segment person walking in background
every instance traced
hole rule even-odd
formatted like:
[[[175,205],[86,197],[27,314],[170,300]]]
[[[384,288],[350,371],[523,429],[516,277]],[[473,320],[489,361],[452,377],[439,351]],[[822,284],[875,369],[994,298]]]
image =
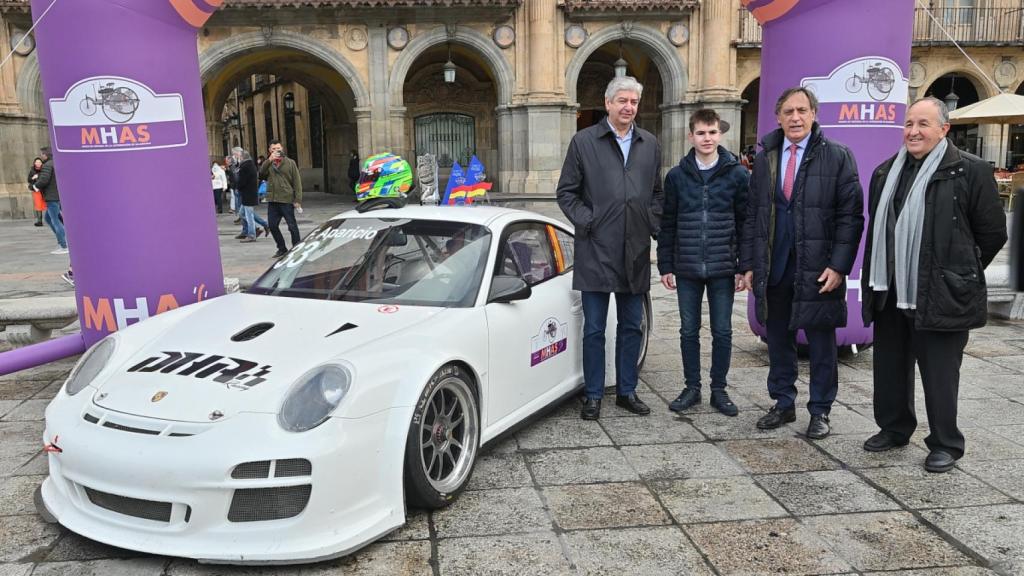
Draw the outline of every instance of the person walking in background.
[[[356,150],[352,148],[350,155],[347,171],[347,176],[349,183],[348,191],[354,194],[355,192],[355,188],[358,183],[361,169],[359,156]]]
[[[28,186],[33,196],[33,205],[35,216],[34,226],[40,227],[43,226],[43,215],[45,212],[45,202],[42,198],[41,193],[35,190],[35,184],[44,163],[40,157],[36,157],[33,162],[28,175]]]
[[[232,223],[237,224],[242,224],[241,213],[241,205],[237,182],[238,166],[233,154],[225,157],[224,161],[224,165],[227,181],[228,190],[230,191],[231,203],[230,210],[237,216]]]
[[[279,227],[281,219],[285,219],[289,230],[293,247],[300,242],[299,231],[295,216],[296,210],[301,214],[302,188],[300,175],[295,162],[284,154],[280,140],[271,140],[269,148],[269,157],[259,168],[259,176],[267,181],[268,218],[270,231],[274,238],[277,248],[274,258],[279,258],[287,253],[287,247]]]
[[[57,179],[52,158],[50,156],[50,147],[42,147],[40,151],[40,158],[43,162],[39,174],[34,183],[34,189],[41,192],[46,203],[46,211],[44,220],[54,233],[59,247],[50,253],[55,255],[68,254],[68,248],[65,229],[61,214],[60,200]]]
[[[855,262],[864,223],[862,190],[855,161],[848,148],[825,137],[816,120],[818,102],[813,92],[803,87],[785,90],[776,102],[775,111],[780,128],[763,137],[761,150],[755,158],[741,244],[740,267],[747,289],[754,292],[757,321],[766,327],[769,357],[768,392],[776,404],[756,422],[759,429],[773,429],[795,420],[798,369],[796,331],[803,329],[808,342],[810,365],[807,438],[820,440],[830,434],[829,414],[838,390],[836,328],[847,325],[846,278]]]
[[[227,187],[227,179],[225,171],[219,163],[214,162],[211,167],[211,175],[212,187],[216,208],[217,215],[223,213],[223,196],[224,192]]]
[[[239,213],[242,219],[242,234],[236,237],[243,242],[254,242],[262,232],[269,235],[268,222],[256,215],[256,209],[259,203],[258,190],[259,182],[257,169],[249,153],[241,148],[237,147],[232,150],[233,163],[237,168],[237,184],[241,202]]]
[[[614,292],[617,314],[615,362],[616,404],[635,414],[648,415],[651,409],[636,395],[645,296],[650,292],[650,241],[658,233],[662,204],[662,183],[660,177],[660,147],[654,135],[634,124],[643,88],[634,77],[617,77],[610,82],[605,93],[607,119],[576,133],[570,142],[556,190],[559,207],[575,227],[573,289],[581,291],[584,320],[583,344],[584,396],[581,418],[585,420],[599,419],[605,381],[605,335],[610,297]]]
[[[699,109],[690,116],[688,137],[693,147],[666,176],[664,206],[657,246],[657,263],[663,287],[677,292],[681,321],[680,340],[685,388],[670,405],[670,411],[681,412],[701,402],[701,367],[700,348],[701,304],[706,289],[710,315],[712,340],[710,405],[727,416],[736,416],[739,410],[731,400],[726,389],[732,349],[732,312],[735,293],[744,288],[743,276],[737,273],[739,237],[746,214],[746,201],[750,175],[736,157],[719,144],[722,134],[719,115],[713,109]]]
[[[923,465],[928,472],[941,473],[950,470],[965,452],[965,438],[956,425],[960,369],[970,330],[984,326],[987,319],[987,295],[984,271],[1007,241],[1006,221],[991,168],[986,161],[958,149],[946,136],[950,127],[946,104],[932,96],[913,103],[906,112],[903,147],[873,172],[869,189],[869,212],[871,223],[866,243],[861,285],[863,297],[862,315],[866,327],[874,321],[873,396],[875,422],[881,430],[866,440],[862,448],[875,453],[907,445],[917,425],[914,403],[915,363],[920,372],[930,434],[923,440],[930,451]]]

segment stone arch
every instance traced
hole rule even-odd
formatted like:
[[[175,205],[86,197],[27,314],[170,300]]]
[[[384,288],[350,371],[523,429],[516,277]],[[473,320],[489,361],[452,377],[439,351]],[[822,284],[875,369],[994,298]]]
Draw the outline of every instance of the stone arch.
[[[404,85],[410,69],[417,59],[428,49],[434,46],[450,42],[474,49],[483,57],[494,77],[497,89],[498,106],[508,105],[511,101],[515,79],[512,68],[500,49],[486,36],[472,29],[459,26],[455,27],[454,31],[450,36],[445,27],[441,26],[431,31],[413,38],[401,53],[393,66],[389,81],[389,104],[393,107],[401,107],[404,102]]]
[[[577,103],[577,82],[583,66],[591,55],[599,48],[607,43],[619,40],[628,40],[636,42],[649,50],[648,55],[656,65],[662,78],[663,88],[663,105],[671,105],[684,102],[688,83],[687,71],[676,49],[662,32],[646,26],[635,26],[628,29],[621,25],[607,27],[594,34],[577,50],[566,70],[565,82],[570,103]]]
[[[962,76],[968,78],[971,82],[978,94],[979,101],[995,95],[994,88],[990,82],[973,71],[969,71],[957,66],[949,66],[929,75],[928,79],[920,86],[925,90],[931,87],[936,81],[945,76],[950,75]]]
[[[16,95],[23,112],[31,116],[46,117],[46,111],[43,94],[37,52],[33,51],[26,59],[21,68],[16,85]]]
[[[334,70],[347,82],[355,97],[356,107],[370,106],[370,96],[365,84],[354,66],[341,54],[333,48],[308,36],[285,30],[275,30],[269,35],[265,35],[261,32],[251,32],[234,36],[216,43],[201,53],[199,60],[201,78],[204,84],[214,76],[236,56],[256,50],[270,48],[289,48],[301,51],[321,61]]]

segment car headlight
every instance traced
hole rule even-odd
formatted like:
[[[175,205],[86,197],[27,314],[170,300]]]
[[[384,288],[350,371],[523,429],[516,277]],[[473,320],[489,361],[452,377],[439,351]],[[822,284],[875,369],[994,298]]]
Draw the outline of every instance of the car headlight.
[[[352,379],[350,371],[339,365],[324,365],[304,374],[288,391],[278,416],[278,421],[283,429],[293,432],[303,432],[314,428],[327,420],[348,392]]]
[[[116,347],[113,337],[106,337],[86,352],[73,369],[65,384],[65,392],[72,397],[89,385],[106,366]]]

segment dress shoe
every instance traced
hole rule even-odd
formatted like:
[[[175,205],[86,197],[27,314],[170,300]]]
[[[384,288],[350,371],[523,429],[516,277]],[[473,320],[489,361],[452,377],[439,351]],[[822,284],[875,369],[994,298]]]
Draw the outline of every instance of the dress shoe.
[[[581,419],[586,420],[595,420],[599,419],[601,407],[601,398],[585,398],[583,404],[580,415]]]
[[[648,415],[650,412],[650,408],[634,393],[629,395],[616,397],[616,405],[623,408],[632,413],[640,415]]]
[[[43,223],[41,222],[35,222],[33,225],[37,227],[39,227],[43,226]]]
[[[863,445],[863,449],[870,452],[882,452],[907,445],[909,441],[898,442],[889,434],[883,431],[872,436],[865,441]]]
[[[239,240],[243,239],[247,237],[247,235],[243,233],[239,233],[241,234],[235,236],[234,238]]]
[[[925,470],[932,473],[943,473],[948,471],[954,467],[956,460],[951,454],[941,450],[934,450],[930,452],[925,461]]]
[[[288,253],[286,250],[277,250],[272,257],[276,259],[280,258],[284,256]]]
[[[710,405],[724,415],[732,417],[738,415],[738,408],[731,400],[727,392],[724,390],[713,390],[711,396]]]
[[[757,421],[756,426],[759,429],[774,429],[779,427],[786,423],[796,421],[795,410],[793,407],[781,410],[777,404],[769,410],[767,414],[763,416]]]
[[[256,241],[255,237],[251,237],[245,236],[240,241],[240,243],[249,243],[254,242]]]
[[[689,387],[685,387],[678,397],[670,403],[669,408],[671,411],[680,412],[700,403],[701,399],[701,394],[699,388]]]
[[[811,415],[806,434],[808,438],[817,440],[819,439],[823,439],[829,435],[830,431],[830,426],[828,414],[820,414],[818,415]]]

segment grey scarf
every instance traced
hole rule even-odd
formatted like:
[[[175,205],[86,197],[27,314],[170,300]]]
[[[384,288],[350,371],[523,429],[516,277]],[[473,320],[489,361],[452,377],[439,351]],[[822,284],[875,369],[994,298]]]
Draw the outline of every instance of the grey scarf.
[[[894,279],[898,309],[916,309],[918,270],[925,209],[925,194],[928,183],[935,172],[947,149],[948,141],[944,138],[925,159],[908,192],[895,226],[894,235],[895,264]],[[877,292],[889,290],[887,262],[887,248],[886,235],[889,210],[907,155],[906,147],[902,146],[888,173],[876,211],[873,226],[873,246],[870,263],[871,267],[870,287]]]

